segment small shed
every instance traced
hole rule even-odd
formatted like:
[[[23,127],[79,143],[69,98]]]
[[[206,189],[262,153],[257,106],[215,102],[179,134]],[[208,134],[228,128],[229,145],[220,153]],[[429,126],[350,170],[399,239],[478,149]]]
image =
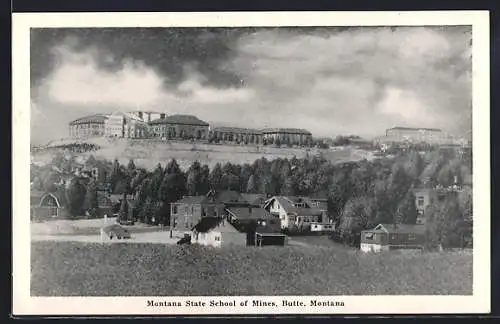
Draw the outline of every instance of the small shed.
[[[421,250],[424,248],[425,240],[425,226],[421,225],[401,224],[379,224],[371,230],[365,230],[361,232],[361,240],[360,249],[365,252],[376,252],[393,250],[398,249],[416,249]]]
[[[287,236],[282,233],[274,231],[268,227],[264,227],[258,226],[255,232],[255,245],[260,247],[273,245],[278,246],[286,246],[286,240]]]
[[[121,226],[118,224],[113,224],[100,229],[101,240],[105,241],[108,240],[119,239],[117,240],[126,239],[131,239],[131,235],[129,231],[125,228]]]
[[[321,234],[326,234],[331,233],[335,231],[335,225],[334,223],[322,222],[313,222],[315,223],[311,223],[311,232]]]

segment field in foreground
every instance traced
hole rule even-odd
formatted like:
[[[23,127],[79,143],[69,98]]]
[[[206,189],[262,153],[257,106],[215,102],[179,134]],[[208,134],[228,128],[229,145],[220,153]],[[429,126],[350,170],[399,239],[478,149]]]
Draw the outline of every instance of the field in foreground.
[[[463,295],[472,294],[472,252],[460,252],[411,254],[398,253],[379,255],[365,255],[357,251],[334,245],[330,247],[296,247],[234,248],[216,249],[193,246],[182,247],[173,245],[135,244],[118,244],[106,245],[94,243],[46,242],[33,242],[31,254],[31,295],[36,296],[142,296],[221,295],[335,295],[448,294]]]

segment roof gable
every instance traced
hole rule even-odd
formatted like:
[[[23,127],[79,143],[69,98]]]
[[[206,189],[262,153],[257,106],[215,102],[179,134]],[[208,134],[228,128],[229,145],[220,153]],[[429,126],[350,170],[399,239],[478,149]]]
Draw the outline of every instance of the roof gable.
[[[220,217],[203,217],[191,230],[201,233],[205,233],[213,231],[226,232],[240,232],[226,220]]]

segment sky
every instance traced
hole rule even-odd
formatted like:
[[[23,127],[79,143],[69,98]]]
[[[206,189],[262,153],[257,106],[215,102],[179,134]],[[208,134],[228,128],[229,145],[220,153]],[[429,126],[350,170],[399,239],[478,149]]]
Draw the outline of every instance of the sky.
[[[472,98],[471,45],[471,26],[447,26],[443,27],[351,27],[251,28],[140,28],[32,29],[30,53],[31,89],[31,138],[33,145],[68,136],[68,122],[88,114],[138,110],[164,112],[168,114],[192,114],[212,124],[245,127],[292,127],[309,129],[316,137],[356,134],[367,138],[384,134],[385,129],[395,126],[420,127],[435,127],[460,135],[471,129]]]

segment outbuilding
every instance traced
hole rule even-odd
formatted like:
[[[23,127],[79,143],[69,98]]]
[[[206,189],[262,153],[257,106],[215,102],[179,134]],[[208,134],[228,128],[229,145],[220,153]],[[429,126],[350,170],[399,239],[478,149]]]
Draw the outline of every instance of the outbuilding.
[[[360,249],[364,252],[377,252],[401,249],[423,250],[425,242],[425,226],[421,225],[399,224],[379,224],[371,230],[365,230],[361,232],[361,240]]]

